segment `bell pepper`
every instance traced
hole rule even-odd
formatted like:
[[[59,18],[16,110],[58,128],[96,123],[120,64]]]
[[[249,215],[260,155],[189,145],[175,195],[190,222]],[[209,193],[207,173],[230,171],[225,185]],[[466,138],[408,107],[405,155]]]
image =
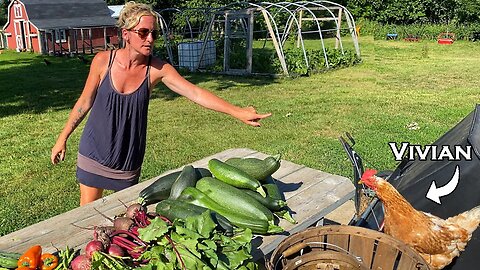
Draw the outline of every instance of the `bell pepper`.
[[[40,245],[36,245],[31,247],[25,252],[25,253],[21,255],[18,261],[17,265],[20,269],[22,267],[26,267],[29,269],[35,269],[41,265],[41,259],[42,249]]]
[[[48,253],[45,253],[41,255],[41,262],[42,260],[41,269],[44,270],[52,270],[56,268],[58,264],[58,257],[52,254]]]

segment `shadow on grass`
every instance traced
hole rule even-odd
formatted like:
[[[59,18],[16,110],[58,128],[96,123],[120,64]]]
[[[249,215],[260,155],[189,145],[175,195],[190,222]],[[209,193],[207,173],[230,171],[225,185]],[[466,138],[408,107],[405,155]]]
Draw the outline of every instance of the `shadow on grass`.
[[[21,55],[19,59],[9,60],[0,60],[0,67],[0,83],[2,91],[0,91],[0,117],[4,117],[28,112],[31,113],[42,113],[48,110],[59,110],[72,107],[80,94],[85,80],[88,73],[88,66],[76,58],[54,57],[48,57],[36,55]]]
[[[62,110],[72,108],[74,104],[80,95],[89,71],[89,65],[77,58],[45,56],[26,54],[11,57],[7,60],[0,60],[0,70],[0,118],[25,113],[43,113],[50,110]],[[237,77],[214,74],[198,73],[187,73],[185,78],[195,84],[210,81],[216,81],[215,89],[208,89],[213,92],[218,91],[225,91],[233,88],[266,85],[274,82],[275,78],[261,77]],[[167,100],[172,100],[180,96],[161,84],[159,84],[153,92],[151,98],[155,99],[159,98]]]

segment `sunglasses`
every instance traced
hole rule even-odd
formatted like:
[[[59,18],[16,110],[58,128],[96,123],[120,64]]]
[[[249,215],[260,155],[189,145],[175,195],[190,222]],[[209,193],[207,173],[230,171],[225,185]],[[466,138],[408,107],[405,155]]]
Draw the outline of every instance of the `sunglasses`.
[[[151,32],[153,40],[157,39],[158,35],[159,35],[159,31],[155,29],[151,30],[150,30],[146,28],[141,28],[139,29],[128,30],[134,32],[142,39],[145,40]]]

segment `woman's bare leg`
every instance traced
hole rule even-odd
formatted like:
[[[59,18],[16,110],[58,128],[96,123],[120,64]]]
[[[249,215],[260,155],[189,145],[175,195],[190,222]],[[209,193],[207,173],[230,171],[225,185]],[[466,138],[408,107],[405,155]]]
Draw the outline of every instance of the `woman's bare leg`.
[[[102,197],[103,191],[103,189],[92,187],[87,186],[82,184],[80,184],[80,206],[82,206],[88,203],[98,199]]]

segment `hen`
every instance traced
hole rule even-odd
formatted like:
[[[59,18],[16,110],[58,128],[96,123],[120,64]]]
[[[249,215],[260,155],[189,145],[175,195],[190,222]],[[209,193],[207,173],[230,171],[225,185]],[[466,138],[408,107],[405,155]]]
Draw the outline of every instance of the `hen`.
[[[402,241],[416,250],[430,265],[431,269],[441,269],[450,264],[455,257],[459,256],[460,252],[464,250],[473,233],[480,223],[480,205],[474,208],[449,218],[445,220],[431,214],[416,210],[391,184],[382,178],[376,176],[376,170],[366,170],[360,181],[376,192],[377,197],[382,201],[384,208],[384,232],[389,235]]]

